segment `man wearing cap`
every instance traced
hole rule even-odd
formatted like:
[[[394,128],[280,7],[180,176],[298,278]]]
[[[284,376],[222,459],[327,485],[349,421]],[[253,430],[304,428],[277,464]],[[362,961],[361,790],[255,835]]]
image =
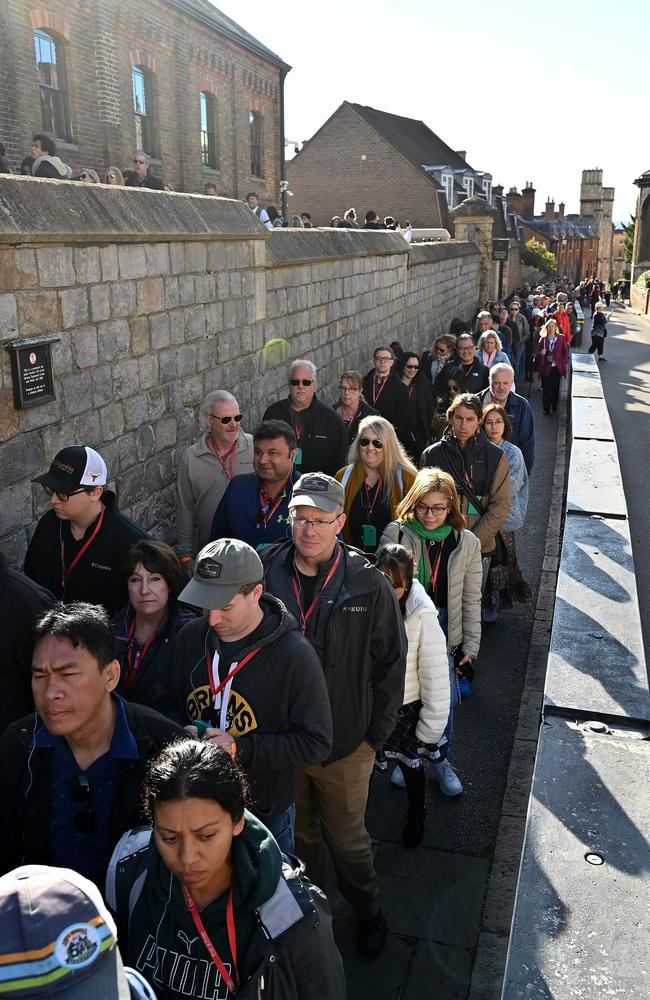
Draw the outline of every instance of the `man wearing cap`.
[[[115,658],[113,636],[105,610],[93,604],[56,605],[39,620],[33,634],[32,690],[36,711],[9,726],[0,740],[0,814],[5,818],[0,827],[0,872],[6,872],[20,863],[55,864],[73,868],[101,886],[113,848],[125,831],[143,821],[141,786],[146,766],[169,742],[185,734],[180,727],[148,707],[122,701],[115,693],[121,668]]]
[[[246,202],[251,212],[264,224],[267,229],[271,230],[273,227],[272,222],[266,210],[259,205],[259,197],[257,192],[249,192],[246,197]]]
[[[2,928],[0,947],[0,991],[3,997],[25,997],[36,998],[54,996],[60,1000],[157,1000],[154,992],[137,971],[123,966],[117,944],[116,925],[97,887],[73,869],[25,864],[0,878],[0,917]]]
[[[208,544],[198,555],[192,579],[178,597],[180,601],[203,608],[204,618],[187,624],[177,636],[170,663],[168,684],[170,717],[183,724],[197,725],[198,730],[234,754],[247,770],[253,811],[272,832],[282,849],[292,854],[297,775],[302,767],[325,760],[331,749],[332,723],[326,687],[317,656],[281,602],[263,591],[263,569],[259,556],[250,545],[235,539],[224,538]]]
[[[200,419],[205,426],[199,439],[180,456],[177,480],[177,549],[181,561],[190,571],[193,558],[209,541],[212,519],[229,483],[233,477],[253,472],[253,443],[251,435],[243,431],[241,410],[235,397],[228,391],[219,389],[207,394],[200,407]]]
[[[148,537],[147,532],[118,510],[115,494],[106,488],[107,469],[103,459],[96,451],[86,446],[72,446],[62,449],[55,457],[48,472],[33,480],[43,485],[50,498],[51,508],[40,520],[27,550],[24,569],[26,574],[65,603],[79,600],[102,605],[112,614],[125,602],[127,596],[119,594],[117,584],[119,567],[131,545],[135,542]]]
[[[295,485],[290,503],[293,538],[270,547],[262,553],[267,589],[288,607],[321,660],[332,712],[333,748],[325,764],[307,766],[300,776],[297,801],[296,852],[305,860],[310,878],[322,886],[326,877],[322,839],[326,842],[336,869],[340,890],[357,915],[359,949],[368,956],[379,954],[386,942],[387,928],[381,913],[371,840],[365,827],[365,810],[375,755],[393,729],[403,697],[406,656],[406,637],[401,614],[389,581],[361,554],[336,538],[345,523],[343,486],[322,472],[303,475]]]
[[[317,370],[313,362],[306,359],[295,359],[290,364],[288,374],[289,396],[270,405],[264,413],[263,420],[283,420],[293,428],[297,441],[295,467],[298,473],[322,471],[333,476],[345,463],[349,446],[346,427],[335,409],[316,397],[317,381]]]
[[[295,458],[297,443],[294,432],[288,424],[280,420],[268,420],[261,423],[254,431],[254,473],[237,476],[230,482],[214,516],[211,533],[211,540],[226,537],[234,537],[246,542],[258,550],[290,534],[288,505],[294,481],[293,465]]]

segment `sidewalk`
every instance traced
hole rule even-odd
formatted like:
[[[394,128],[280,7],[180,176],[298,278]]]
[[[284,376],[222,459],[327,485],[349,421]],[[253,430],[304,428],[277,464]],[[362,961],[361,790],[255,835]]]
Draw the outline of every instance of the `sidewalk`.
[[[451,759],[465,787],[462,797],[445,800],[434,781],[429,783],[424,844],[414,852],[403,849],[400,839],[406,805],[405,792],[391,786],[387,775],[376,774],[372,782],[368,812],[368,828],[374,839],[384,914],[390,930],[387,948],[376,960],[362,958],[356,948],[356,927],[339,895],[330,889],[335,915],[335,934],[344,959],[348,983],[348,1000],[463,1000],[496,1000],[500,995],[500,979],[503,969],[538,726],[541,691],[539,676],[550,628],[543,609],[554,592],[551,563],[559,553],[560,514],[555,510],[558,485],[553,473],[564,468],[563,455],[557,454],[557,439],[564,440],[566,389],[558,418],[541,417],[541,394],[534,385],[529,397],[536,419],[538,452],[531,482],[527,529],[518,534],[518,557],[533,592],[533,602],[504,612],[497,626],[485,627],[472,697],[457,708]],[[553,530],[547,539],[550,512]]]

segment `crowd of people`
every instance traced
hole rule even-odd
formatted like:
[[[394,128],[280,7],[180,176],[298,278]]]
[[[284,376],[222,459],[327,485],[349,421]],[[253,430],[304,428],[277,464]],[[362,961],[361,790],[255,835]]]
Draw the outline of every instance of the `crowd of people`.
[[[0,896],[20,907],[20,877],[37,883],[42,865],[68,870],[49,881],[72,879],[81,895],[101,888],[112,912],[102,920],[132,971],[133,996],[262,996],[299,999],[344,997],[344,977],[325,896],[329,853],[340,892],[357,918],[359,950],[368,957],[381,953],[388,936],[365,814],[372,774],[387,770],[405,796],[404,849],[420,845],[426,828],[426,773],[446,797],[462,795],[463,783],[452,764],[454,716],[480,679],[481,632],[507,608],[532,596],[517,561],[516,534],[526,521],[529,479],[535,464],[535,420],[521,386],[539,372],[544,414],[555,413],[572,340],[572,290],[551,286],[490,303],[470,321],[459,319],[422,354],[393,344],[376,346],[368,372],[342,371],[337,401],[318,398],[318,371],[311,359],[293,358],[287,371],[287,396],[270,404],[257,427],[248,427],[236,397],[225,388],[211,391],[200,406],[200,435],[179,459],[176,549],[154,538],[119,510],[103,456],[87,445],[67,445],[36,480],[52,503],[36,526],[21,574],[0,558],[0,608],[6,655],[0,743],[0,809],[13,819],[0,830]]]

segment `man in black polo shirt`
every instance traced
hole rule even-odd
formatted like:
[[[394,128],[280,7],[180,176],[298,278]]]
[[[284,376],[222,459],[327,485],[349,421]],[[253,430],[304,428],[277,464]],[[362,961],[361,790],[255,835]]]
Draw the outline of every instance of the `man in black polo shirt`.
[[[111,614],[126,602],[126,595],[118,594],[116,583],[120,566],[130,546],[135,542],[148,537],[146,531],[117,509],[115,493],[104,488],[107,481],[107,469],[103,459],[96,451],[86,446],[71,446],[63,449],[56,455],[48,472],[33,480],[44,486],[51,499],[52,508],[40,519],[27,551],[24,570],[26,574],[65,603],[80,600],[103,605]]]
[[[122,833],[143,821],[141,787],[146,766],[171,740],[186,735],[180,727],[149,708],[123,701],[114,694],[121,668],[114,656],[113,636],[104,609],[88,604],[79,603],[52,608],[40,619],[34,631],[32,687],[36,711],[8,727],[0,741],[0,812],[5,821],[0,826],[0,873],[5,873],[21,863],[51,864],[76,870],[102,887],[111,853]]]

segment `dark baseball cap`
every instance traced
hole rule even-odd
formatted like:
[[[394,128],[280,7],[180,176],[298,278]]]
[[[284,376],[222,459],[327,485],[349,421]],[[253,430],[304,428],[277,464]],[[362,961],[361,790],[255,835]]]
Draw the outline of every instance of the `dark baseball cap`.
[[[96,886],[73,870],[28,864],[0,877],[0,996],[16,998],[56,997],[61,1000],[129,1000],[131,995],[117,947],[117,934],[115,924]]]
[[[262,581],[264,574],[263,568],[259,555],[250,545],[238,539],[224,538],[210,543],[202,549],[196,560],[192,579],[179,595],[178,600],[207,610],[219,610],[226,606],[240,590],[242,586],[258,583]]]
[[[87,446],[69,446],[58,452],[51,464],[49,471],[32,480],[56,491],[69,492],[83,486],[91,487],[105,485],[108,477],[106,464],[98,452]]]
[[[343,486],[335,479],[323,473],[317,472],[303,474],[294,485],[291,499],[288,505],[290,509],[300,506],[308,506],[316,508],[328,513],[335,513],[337,507],[343,507],[345,495]]]

